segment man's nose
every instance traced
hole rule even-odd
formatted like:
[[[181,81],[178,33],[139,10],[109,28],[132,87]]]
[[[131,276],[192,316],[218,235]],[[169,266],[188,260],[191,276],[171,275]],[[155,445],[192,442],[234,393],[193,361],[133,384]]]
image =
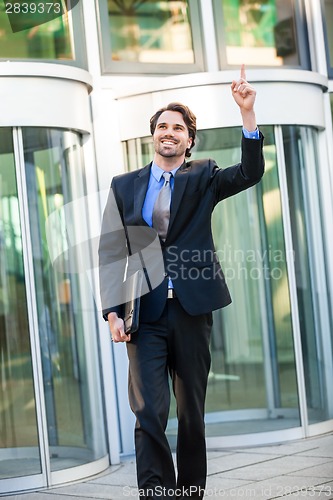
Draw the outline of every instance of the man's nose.
[[[173,128],[170,127],[166,129],[165,134],[169,136],[174,136],[174,132]]]

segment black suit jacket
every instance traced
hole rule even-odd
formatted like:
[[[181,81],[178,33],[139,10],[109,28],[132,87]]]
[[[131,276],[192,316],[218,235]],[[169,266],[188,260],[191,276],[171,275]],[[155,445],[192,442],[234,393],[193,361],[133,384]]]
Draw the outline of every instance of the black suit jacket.
[[[100,264],[100,283],[103,313],[106,320],[109,311],[116,311],[118,315],[122,314],[121,291],[116,291],[123,279],[128,253],[132,253],[136,263],[127,269],[127,274],[131,274],[137,267],[157,265],[154,274],[159,274],[159,286],[150,287],[149,278],[145,294],[141,297],[140,321],[151,322],[156,321],[162,313],[166,301],[168,281],[170,275],[177,296],[184,309],[191,315],[202,314],[228,305],[231,300],[221,267],[215,253],[211,227],[211,218],[212,212],[217,203],[250,187],[259,182],[264,172],[264,160],[262,152],[263,137],[260,133],[260,140],[242,138],[242,156],[239,164],[221,170],[212,159],[188,161],[179,168],[175,176],[169,227],[165,242],[160,242],[164,264],[152,252],[146,260],[140,250],[150,245],[157,236],[155,230],[149,227],[142,217],[142,209],[150,177],[151,163],[140,170],[116,176],[112,182],[110,195],[104,212],[99,250]],[[111,268],[111,262],[119,264]],[[139,227],[141,232],[135,232]]]

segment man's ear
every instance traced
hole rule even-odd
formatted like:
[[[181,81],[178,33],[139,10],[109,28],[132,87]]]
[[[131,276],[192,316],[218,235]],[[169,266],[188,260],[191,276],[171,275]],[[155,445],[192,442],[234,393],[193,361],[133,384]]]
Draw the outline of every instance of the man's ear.
[[[188,148],[186,149],[190,149],[192,145],[193,139],[192,137],[189,137],[188,144]]]

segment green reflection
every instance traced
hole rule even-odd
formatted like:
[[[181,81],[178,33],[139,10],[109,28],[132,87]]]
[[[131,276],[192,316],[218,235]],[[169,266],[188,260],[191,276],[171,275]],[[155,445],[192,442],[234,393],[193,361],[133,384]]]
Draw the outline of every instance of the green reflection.
[[[217,9],[222,9],[226,50],[227,63],[231,65],[238,65],[245,61],[249,65],[263,66],[299,64],[299,60],[296,37],[293,1],[289,0],[282,2],[275,0],[218,0]]]
[[[9,59],[47,59],[56,60],[73,60],[74,56],[71,41],[69,18],[69,14],[67,13],[48,22],[28,29],[13,33],[11,27],[5,8],[5,0],[0,0],[0,58]]]
[[[120,61],[150,63],[194,63],[194,55],[192,45],[192,37],[188,9],[188,2],[178,0],[170,2],[165,1],[121,2],[114,0],[108,0],[109,26],[113,61]]]

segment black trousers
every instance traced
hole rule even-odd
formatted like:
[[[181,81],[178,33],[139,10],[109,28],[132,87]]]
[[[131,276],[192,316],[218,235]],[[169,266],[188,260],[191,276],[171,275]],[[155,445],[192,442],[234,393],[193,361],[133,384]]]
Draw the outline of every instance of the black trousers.
[[[180,497],[189,496],[201,498],[204,492],[207,472],[204,415],[204,407],[210,362],[209,342],[212,323],[212,313],[192,317],[185,312],[177,298],[168,299],[162,315],[158,322],[141,324],[138,332],[132,335],[132,340],[127,345],[129,364],[129,400],[132,410],[136,416],[135,439],[137,474],[139,493],[145,491],[145,496],[173,498],[173,491]],[[177,445],[177,479],[170,449],[165,433],[168,419],[170,403],[169,376],[170,374],[177,405],[178,430]]]

